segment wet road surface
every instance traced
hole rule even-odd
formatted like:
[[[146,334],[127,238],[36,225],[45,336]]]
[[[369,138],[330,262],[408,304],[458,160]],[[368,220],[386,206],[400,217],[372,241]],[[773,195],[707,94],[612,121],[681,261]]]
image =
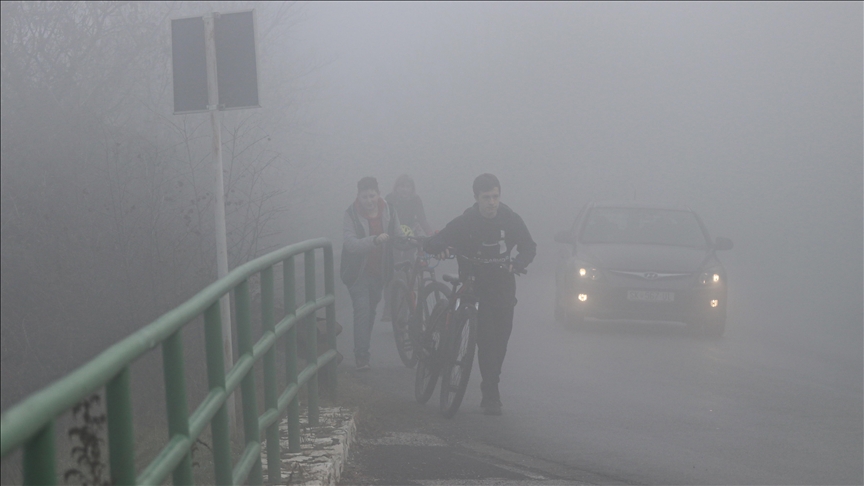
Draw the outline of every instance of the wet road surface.
[[[778,317],[757,293],[740,284],[730,288],[729,325],[724,339],[712,340],[693,336],[677,323],[590,322],[586,330],[575,332],[555,323],[552,314],[552,274],[540,271],[520,278],[515,324],[503,370],[501,387],[504,415],[488,418],[480,412],[479,374],[476,363],[462,408],[452,420],[437,414],[437,392],[425,406],[413,401],[413,372],[400,363],[388,323],[377,323],[373,336],[372,371],[351,375],[375,396],[375,432],[366,435],[347,468],[345,481],[384,484],[585,484],[862,484],[862,428],[862,332],[854,326],[794,322],[794,316]],[[339,340],[348,365],[352,365],[350,308],[339,311],[347,332]]]

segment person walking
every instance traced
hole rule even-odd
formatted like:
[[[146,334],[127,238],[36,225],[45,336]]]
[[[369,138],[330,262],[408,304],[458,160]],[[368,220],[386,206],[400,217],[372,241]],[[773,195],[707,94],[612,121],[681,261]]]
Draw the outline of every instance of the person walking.
[[[385,197],[385,200],[398,216],[404,232],[412,236],[425,236],[433,234],[433,229],[428,223],[422,201],[416,190],[413,179],[408,174],[403,174],[396,179],[393,191]],[[414,261],[417,249],[410,248],[404,251],[396,251],[396,261]],[[384,307],[381,318],[381,322],[391,322],[390,311],[390,295],[385,290],[384,297]],[[403,272],[397,272],[394,278],[406,280],[408,276]]]
[[[370,345],[372,328],[375,320],[376,309],[381,299],[382,292],[393,275],[393,252],[391,236],[404,236],[397,216],[380,196],[377,180],[373,177],[364,177],[358,181],[356,199],[345,211],[343,221],[343,243],[340,266],[340,277],[348,289],[353,304],[354,354],[357,371],[365,371],[370,369]]]
[[[427,236],[432,235],[434,231],[427,220],[422,200],[416,192],[415,184],[412,178],[407,174],[403,174],[396,179],[393,191],[385,197],[386,202],[393,208],[398,215],[401,224],[410,227],[416,236]]]
[[[424,250],[443,259],[449,257],[451,247],[458,254],[481,259],[498,259],[512,262],[504,270],[499,266],[477,266],[474,273],[479,304],[478,309],[478,362],[481,376],[482,408],[486,415],[501,415],[502,405],[499,389],[500,374],[513,324],[514,308],[517,301],[516,296],[515,273],[522,273],[536,256],[536,246],[522,218],[506,205],[500,202],[501,187],[498,178],[492,174],[484,173],[474,179],[473,186],[475,204],[449,223],[444,228],[425,243]],[[460,276],[465,273],[468,262],[459,261]],[[517,253],[511,260],[511,252],[515,247]]]

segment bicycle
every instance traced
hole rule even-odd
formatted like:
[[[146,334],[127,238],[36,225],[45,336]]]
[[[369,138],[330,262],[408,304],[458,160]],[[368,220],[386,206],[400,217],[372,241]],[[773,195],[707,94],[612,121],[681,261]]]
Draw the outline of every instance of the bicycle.
[[[389,285],[391,318],[398,352],[401,360],[406,367],[413,368],[418,360],[414,344],[422,333],[423,323],[427,321],[435,304],[443,298],[449,290],[446,285],[436,281],[434,269],[436,265],[429,264],[435,258],[421,250],[426,237],[395,237],[405,244],[418,250],[415,260],[399,263],[394,270],[404,272],[406,279],[394,278]]]
[[[452,289],[447,298],[439,302],[433,310],[422,337],[415,378],[415,399],[421,404],[426,403],[434,392],[440,374],[441,382],[439,405],[442,415],[447,418],[452,418],[458,410],[466,392],[476,350],[478,299],[475,293],[475,278],[473,269],[475,265],[494,264],[509,271],[512,259],[479,259],[458,255],[464,261],[471,264],[463,279],[456,275],[445,274],[442,278],[446,282],[451,284]]]

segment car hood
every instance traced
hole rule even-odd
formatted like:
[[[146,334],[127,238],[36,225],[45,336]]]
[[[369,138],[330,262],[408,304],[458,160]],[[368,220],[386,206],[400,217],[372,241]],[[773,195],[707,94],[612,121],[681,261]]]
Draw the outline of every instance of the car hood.
[[[711,250],[659,245],[617,244],[583,244],[578,248],[577,257],[600,268],[620,270],[643,271],[688,272],[698,272],[711,257]]]

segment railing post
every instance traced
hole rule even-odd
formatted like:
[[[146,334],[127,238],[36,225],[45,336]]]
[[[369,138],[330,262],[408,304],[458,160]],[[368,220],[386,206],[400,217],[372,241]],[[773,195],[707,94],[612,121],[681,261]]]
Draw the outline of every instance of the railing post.
[[[253,358],[253,345],[251,329],[251,306],[248,280],[244,280],[235,287],[235,300],[238,341],[238,350],[241,357]],[[246,444],[252,443],[259,444],[260,440],[258,425],[258,413],[255,382],[254,366],[241,381],[241,388],[243,409],[244,437]],[[249,480],[251,484],[259,485],[263,483],[260,455],[255,462],[249,475]]]
[[[283,284],[284,310],[286,316],[296,314],[296,285],[294,256],[290,256],[283,261]],[[296,322],[286,331],[286,378],[288,386],[298,383],[297,354],[297,326],[301,324]],[[289,442],[289,453],[301,453],[300,440],[299,409],[299,398],[295,395],[287,406]]]
[[[55,421],[51,420],[24,445],[23,452],[23,484],[30,485],[57,485],[55,467]]]
[[[305,251],[304,260],[305,299],[307,304],[314,304],[316,291],[315,266],[315,254],[314,249]],[[317,336],[316,313],[312,312],[306,319],[305,333],[306,355],[307,364],[317,365]],[[317,371],[307,384],[308,406],[308,422],[310,426],[319,426],[318,394],[318,374]]]
[[[319,332],[317,307],[325,307],[327,348],[335,350],[335,325],[333,250],[328,240],[320,239],[293,245],[244,265],[138,332],[110,348],[62,380],[40,391],[3,414],[3,459],[20,448],[24,484],[57,484],[56,440],[57,415],[68,412],[73,403],[103,386],[105,393],[109,482],[116,485],[165,483],[173,475],[173,484],[192,483],[192,448],[209,423],[212,434],[212,449],[215,477],[211,482],[221,485],[239,483],[262,484],[260,436],[266,435],[270,477],[277,482],[282,480],[278,421],[272,423],[279,406],[288,408],[288,448],[291,453],[301,452],[299,414],[300,391],[299,376],[307,387],[310,425],[319,425],[319,385],[335,395],[336,378],[335,363],[322,363],[318,347]],[[137,475],[130,365],[157,345],[162,347],[168,443],[150,463]],[[190,416],[185,378],[184,327],[203,313],[205,331],[208,395]],[[222,318],[232,317],[220,311],[220,300],[234,292],[239,346],[241,356],[229,375],[225,369],[235,363],[224,356]],[[230,405],[236,397],[225,388],[230,383],[233,388],[239,386],[242,395],[245,445],[240,463],[234,467]],[[251,302],[248,278],[257,273],[261,276],[263,337],[254,344],[251,317]],[[273,267],[281,260],[283,264],[285,318],[276,328]],[[305,268],[305,303],[301,308],[305,317],[297,319],[295,256],[303,252]],[[277,354],[273,346],[277,334],[286,336],[286,360],[287,388],[281,389],[276,368]],[[264,373],[264,396],[267,412],[263,417],[258,415],[255,368],[261,358]],[[320,247],[324,252],[324,305],[316,295],[316,251]],[[306,359],[306,368],[299,371],[297,335],[306,330],[306,345],[301,352]],[[265,418],[270,425],[265,429],[258,428]],[[254,355],[258,349],[265,350],[262,355]]]
[[[328,348],[335,350],[336,346],[335,321],[335,297],[334,274],[334,263],[332,246],[328,244],[324,249],[325,291],[326,296],[334,296],[334,303],[329,304],[326,308],[326,317]],[[334,358],[327,366],[328,392],[331,400],[335,402],[337,395],[337,362]]]
[[[110,476],[112,485],[135,485],[134,443],[133,420],[130,391],[130,374],[129,367],[125,366],[106,386],[106,403],[108,434]]]
[[[182,327],[165,340],[162,345],[163,359],[163,370],[165,386],[169,441],[178,434],[189,439],[189,427],[182,339]],[[173,484],[178,485],[193,484],[191,461],[191,453],[188,453],[173,471]]]
[[[274,294],[274,281],[272,265],[261,272],[261,294],[262,326],[263,334],[275,333]],[[279,436],[279,419],[268,427],[266,433],[268,468],[268,478],[271,483],[277,483],[281,481],[281,458]],[[278,409],[277,383],[275,365],[275,343],[264,355],[263,360],[265,403],[265,407],[268,411]]]
[[[226,390],[222,336],[222,323],[220,311],[220,304],[218,300],[205,311],[205,335],[207,364],[208,386],[211,393]],[[211,422],[211,428],[213,444],[212,450],[215,473],[215,481],[217,485],[229,485],[233,483],[232,470],[232,462],[228,407],[228,401],[232,398],[226,394],[226,401],[222,404]]]

